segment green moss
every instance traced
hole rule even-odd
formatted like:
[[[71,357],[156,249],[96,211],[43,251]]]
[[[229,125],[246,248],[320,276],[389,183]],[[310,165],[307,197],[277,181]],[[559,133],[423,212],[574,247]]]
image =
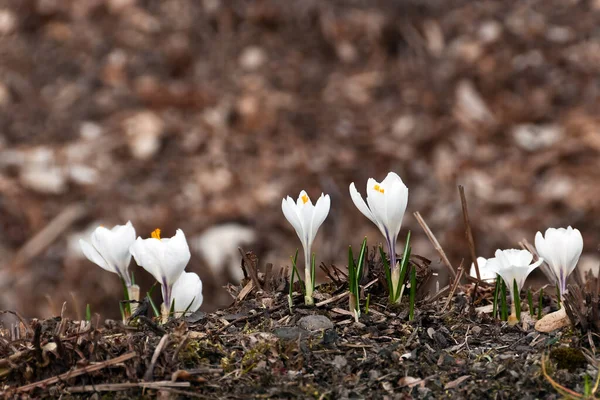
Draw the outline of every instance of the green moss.
[[[247,351],[243,356],[241,362],[241,368],[245,373],[251,371],[256,365],[261,360],[266,357],[266,353],[271,350],[271,344],[266,342],[262,342],[257,344]]]
[[[202,364],[213,364],[219,362],[219,361],[225,353],[221,343],[214,343],[208,340],[189,340],[180,351],[178,355],[178,359],[184,366],[190,368]]]
[[[587,361],[585,357],[580,349],[576,348],[561,347],[555,349],[550,352],[550,358],[555,361],[558,369],[566,369],[570,372],[574,372],[578,368],[585,368]]]

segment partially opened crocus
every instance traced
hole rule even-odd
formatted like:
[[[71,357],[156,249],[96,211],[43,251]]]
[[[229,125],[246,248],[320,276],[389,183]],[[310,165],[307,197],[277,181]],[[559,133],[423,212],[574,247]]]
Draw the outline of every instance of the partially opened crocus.
[[[189,273],[184,271],[173,285],[172,288],[172,297],[174,305],[174,310],[176,314],[181,314],[185,312],[192,313],[198,310],[203,302],[202,285],[202,281],[196,273]]]
[[[583,246],[583,239],[580,231],[569,226],[568,228],[548,228],[543,236],[541,232],[537,232],[535,239],[535,244],[537,252],[545,260],[556,279],[559,289],[561,297],[567,292],[566,288],[568,277],[576,267],[582,252]]]
[[[478,257],[477,262],[479,270],[481,280],[488,283],[494,283],[496,280],[497,274],[495,270],[491,269],[487,262],[489,261],[483,257]],[[477,278],[476,268],[473,262],[470,271],[470,276]]]
[[[134,243],[136,236],[135,229],[129,220],[126,225],[117,225],[110,229],[101,226],[95,229],[91,235],[90,242],[80,239],[79,243],[84,254],[88,259],[102,268],[110,272],[117,274],[125,283],[128,287],[132,285],[131,277],[128,270],[131,259],[131,255],[128,248]]]
[[[305,258],[305,304],[314,305],[313,295],[314,287],[313,275],[314,275],[311,263],[311,249],[318,230],[326,218],[330,210],[330,196],[322,194],[314,205],[307,194],[303,189],[300,193],[296,202],[289,196],[282,200],[282,210],[287,220],[294,228],[302,244]]]
[[[399,176],[393,172],[389,172],[385,179],[381,182],[377,182],[374,178],[369,178],[367,182],[366,195],[366,203],[352,182],[349,188],[351,197],[356,207],[379,228],[387,243],[390,260],[392,287],[396,294],[399,288],[400,269],[396,262],[396,243],[399,232],[401,228],[404,214],[406,210],[408,199],[408,189]]]
[[[496,250],[495,257],[487,260],[486,267],[494,271],[502,277],[509,290],[512,301],[511,310],[511,314],[509,318],[509,323],[514,324],[518,321],[516,314],[515,300],[520,296],[520,292],[529,274],[538,267],[545,260],[542,258],[532,264],[533,256],[529,251],[525,250],[511,249],[505,250]],[[517,291],[515,293],[515,283]]]
[[[172,298],[172,287],[183,272],[191,257],[190,251],[184,234],[182,230],[178,229],[172,238],[161,238],[159,228],[152,232],[151,238],[145,239],[138,237],[134,244],[130,247],[130,251],[138,265],[139,265],[152,275],[161,285],[163,303],[168,314]]]

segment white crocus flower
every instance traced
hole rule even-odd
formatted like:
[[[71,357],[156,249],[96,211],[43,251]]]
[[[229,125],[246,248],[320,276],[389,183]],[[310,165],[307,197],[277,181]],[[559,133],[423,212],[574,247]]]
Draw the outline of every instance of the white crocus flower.
[[[304,189],[300,193],[296,202],[289,196],[282,200],[282,210],[286,218],[294,228],[303,246],[305,258],[305,304],[314,305],[313,294],[314,286],[313,277],[313,273],[311,265],[311,249],[318,230],[326,218],[330,210],[330,196],[322,194],[314,206]]]
[[[493,283],[496,281],[497,273],[487,264],[488,260],[482,257],[478,257],[477,260],[478,268],[479,266],[480,279],[488,283]],[[475,268],[476,268],[473,262],[470,271],[470,276],[477,278],[477,273]]]
[[[173,285],[172,288],[172,297],[174,304],[174,312],[181,314],[185,312],[192,313],[198,310],[203,302],[202,285],[202,281],[196,273],[189,273],[184,271]]]
[[[102,226],[95,229],[91,235],[91,244],[81,238],[79,242],[84,255],[91,261],[107,271],[117,274],[125,283],[129,287],[133,284],[128,270],[131,259],[129,248],[135,240],[136,235],[135,230],[130,221],[125,225],[117,225],[110,230]]]
[[[161,285],[163,301],[167,314],[168,313],[172,298],[172,287],[183,272],[191,257],[189,248],[184,234],[182,230],[178,229],[172,238],[160,238],[160,229],[156,229],[152,234],[152,237],[147,239],[138,238],[130,248],[130,251],[138,265],[142,267],[154,277]]]
[[[354,183],[351,183],[349,188],[351,197],[356,207],[379,228],[386,240],[388,247],[392,277],[392,286],[394,291],[393,298],[398,292],[399,281],[400,275],[399,266],[396,265],[396,243],[406,209],[408,200],[408,189],[399,176],[393,172],[389,172],[385,179],[380,183],[372,178],[368,179],[366,191],[366,203],[356,188]]]
[[[580,231],[569,226],[568,228],[548,228],[543,237],[541,232],[537,232],[535,239],[535,243],[536,249],[540,256],[544,258],[546,262],[549,266],[558,283],[561,297],[567,292],[566,288],[568,277],[575,268],[581,255],[583,247],[583,239]]]
[[[517,321],[515,303],[515,299],[518,297],[528,275],[540,265],[545,260],[542,258],[532,264],[533,256],[529,251],[525,250],[511,249],[505,250],[496,250],[495,254],[495,258],[488,259],[486,266],[501,276],[509,290],[512,300],[511,311],[511,315],[508,322],[514,325]],[[515,282],[518,291],[515,294]]]

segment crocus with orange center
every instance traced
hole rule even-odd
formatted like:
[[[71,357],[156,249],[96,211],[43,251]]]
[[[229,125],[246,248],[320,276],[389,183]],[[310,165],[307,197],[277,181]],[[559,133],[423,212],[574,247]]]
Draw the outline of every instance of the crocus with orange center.
[[[303,246],[305,259],[305,304],[314,305],[313,294],[314,288],[313,273],[311,263],[311,251],[313,242],[319,228],[326,218],[330,209],[330,196],[322,194],[314,205],[305,191],[303,189],[300,193],[296,202],[289,196],[282,200],[282,210],[286,218],[294,228]]]
[[[351,183],[349,189],[351,197],[356,207],[370,220],[377,226],[384,237],[387,243],[390,262],[392,286],[394,293],[398,292],[400,284],[400,269],[396,259],[396,244],[398,235],[401,228],[404,214],[406,210],[408,199],[408,189],[399,176],[393,172],[389,172],[385,179],[381,182],[377,182],[374,178],[369,178],[367,182],[366,195],[366,203],[356,188],[354,183]]]

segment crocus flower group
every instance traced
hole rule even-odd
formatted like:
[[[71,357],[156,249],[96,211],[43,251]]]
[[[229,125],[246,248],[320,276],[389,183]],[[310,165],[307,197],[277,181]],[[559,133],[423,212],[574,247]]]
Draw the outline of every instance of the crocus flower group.
[[[130,222],[123,226],[118,225],[110,230],[100,226],[91,234],[91,244],[83,240],[80,241],[81,248],[88,259],[106,270],[118,274],[128,288],[136,287],[139,296],[139,288],[133,284],[128,270],[132,255],[138,265],[139,265],[152,275],[161,285],[163,301],[163,319],[167,316],[171,309],[180,314],[186,311],[194,313],[201,305],[203,300],[202,291],[202,283],[197,274],[184,272],[185,268],[190,260],[190,251],[183,231],[178,229],[172,238],[161,238],[159,229],[156,229],[149,239],[135,238],[135,230]],[[140,300],[138,297],[129,295],[131,300]]]
[[[496,275],[500,275],[509,289],[512,300],[512,311],[509,322],[516,322],[514,305],[528,275],[536,268],[540,266],[543,262],[547,263],[558,287],[561,299],[567,291],[567,279],[576,267],[583,248],[583,239],[580,231],[569,226],[568,228],[547,228],[545,235],[538,231],[535,238],[536,250],[540,257],[536,262],[532,263],[533,256],[529,251],[512,249],[496,251],[495,258],[487,259],[481,257],[477,259],[481,279],[488,282],[494,282]],[[475,267],[473,264],[470,272],[471,276],[476,277]],[[517,291],[515,293],[515,283]]]
[[[179,314],[188,311],[195,312],[203,302],[201,279],[195,274],[184,271],[190,259],[190,251],[183,231],[179,229],[172,238],[162,238],[157,228],[148,239],[137,238],[131,222],[109,229],[100,226],[92,233],[90,242],[80,240],[81,248],[88,259],[106,270],[117,274],[128,289],[131,299],[138,300],[139,290],[133,283],[129,270],[131,257],[160,283],[163,300],[163,316],[173,310]],[[509,321],[516,322],[515,303],[529,274],[545,261],[551,269],[562,298],[567,290],[567,278],[574,269],[582,252],[583,240],[579,230],[570,228],[548,228],[543,236],[539,231],[534,240],[540,258],[533,263],[533,256],[529,251],[512,249],[496,250],[494,258],[486,259],[481,257],[477,259],[481,279],[493,283],[499,275],[508,286],[512,300],[512,313]],[[390,298],[399,302],[401,296],[400,267],[396,258],[396,244],[408,202],[408,189],[396,172],[389,172],[383,181],[379,182],[372,178],[367,181],[365,201],[352,182],[349,187],[351,199],[360,212],[376,225],[385,239],[390,260]],[[281,206],[284,215],[294,229],[302,244],[305,262],[305,304],[314,304],[313,293],[315,286],[315,256],[311,253],[314,240],[320,227],[328,216],[331,205],[330,196],[322,193],[314,205],[307,193],[303,189],[295,202],[289,195],[282,200]],[[473,264],[470,272],[472,276],[477,275]]]

